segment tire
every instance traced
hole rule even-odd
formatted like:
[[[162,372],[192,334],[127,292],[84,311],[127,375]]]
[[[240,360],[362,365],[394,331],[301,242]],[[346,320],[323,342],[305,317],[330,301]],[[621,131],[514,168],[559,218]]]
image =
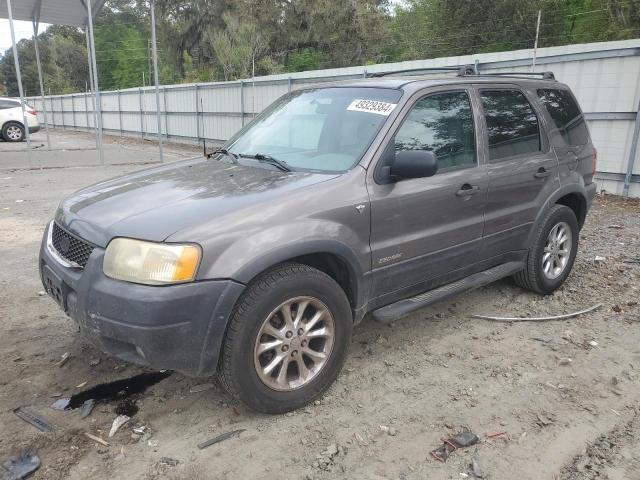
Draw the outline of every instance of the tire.
[[[5,141],[10,142],[22,142],[25,138],[25,132],[24,128],[21,123],[13,122],[7,122],[3,125],[2,132],[2,136]]]
[[[219,381],[229,393],[256,411],[267,413],[283,413],[302,407],[322,395],[336,379],[344,363],[350,342],[353,324],[351,308],[344,291],[333,279],[321,271],[302,264],[286,263],[270,269],[251,282],[235,306],[228,325],[218,369]],[[276,362],[281,355],[283,360],[268,373],[269,365]],[[284,311],[289,312],[292,323],[285,323]],[[289,361],[282,377],[284,363]],[[315,324],[310,321],[319,318]],[[318,357],[324,352],[325,358]],[[258,353],[263,346],[265,351]]]
[[[535,233],[528,253],[525,269],[513,276],[516,284],[523,288],[545,295],[550,294],[562,285],[570,274],[578,248],[579,238],[579,226],[574,212],[569,207],[562,205],[554,205],[546,214],[538,229]],[[561,243],[556,240],[566,237],[566,241]],[[558,257],[556,262],[553,255],[557,253]],[[561,235],[564,230],[566,235]],[[568,253],[562,254],[567,249]]]

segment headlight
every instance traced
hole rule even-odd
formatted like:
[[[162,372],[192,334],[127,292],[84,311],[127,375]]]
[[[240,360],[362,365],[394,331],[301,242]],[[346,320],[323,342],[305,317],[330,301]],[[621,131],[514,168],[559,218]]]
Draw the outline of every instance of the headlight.
[[[115,238],[108,245],[104,257],[103,268],[105,275],[115,279],[138,283],[153,285],[160,285],[187,282],[194,280],[201,256],[201,249],[195,245],[187,245],[156,243],[125,238]]]

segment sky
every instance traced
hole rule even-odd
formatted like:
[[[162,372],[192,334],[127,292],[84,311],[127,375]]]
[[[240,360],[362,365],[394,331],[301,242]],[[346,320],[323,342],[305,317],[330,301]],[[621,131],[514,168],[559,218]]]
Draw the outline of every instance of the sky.
[[[0,54],[4,54],[4,52],[12,46],[9,21],[5,19],[0,19]],[[31,22],[25,21],[15,21],[14,24],[16,38],[16,42],[23,38],[31,37],[33,33]],[[50,25],[46,24],[41,24],[39,28],[40,33],[44,31]]]

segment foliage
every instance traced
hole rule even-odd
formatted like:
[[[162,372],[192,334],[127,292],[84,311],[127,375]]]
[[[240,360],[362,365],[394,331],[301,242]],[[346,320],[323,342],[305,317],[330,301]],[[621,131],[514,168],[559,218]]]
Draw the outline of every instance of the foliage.
[[[537,12],[542,11],[539,46],[546,46],[634,38],[640,36],[640,0],[403,0],[392,4],[387,0],[155,0],[158,37],[159,75],[161,83],[196,82],[238,79],[267,74],[517,49],[532,48],[535,37]],[[95,40],[100,88],[105,90],[141,86],[143,77],[149,85],[153,72],[150,57],[150,15],[147,0],[108,0],[95,23]],[[61,93],[84,91],[89,79],[84,31],[75,28],[52,26],[38,36],[46,92]],[[28,96],[40,92],[32,38],[18,43],[24,86]],[[5,87],[9,95],[17,94],[12,50],[0,57],[0,91]]]

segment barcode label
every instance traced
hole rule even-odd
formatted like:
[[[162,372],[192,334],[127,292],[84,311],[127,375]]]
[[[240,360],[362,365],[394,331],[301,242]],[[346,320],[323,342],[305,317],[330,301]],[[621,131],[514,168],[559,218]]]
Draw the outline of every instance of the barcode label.
[[[390,103],[372,100],[359,99],[355,99],[347,108],[347,110],[352,111],[356,111],[372,113],[387,116],[393,111],[397,104]]]

